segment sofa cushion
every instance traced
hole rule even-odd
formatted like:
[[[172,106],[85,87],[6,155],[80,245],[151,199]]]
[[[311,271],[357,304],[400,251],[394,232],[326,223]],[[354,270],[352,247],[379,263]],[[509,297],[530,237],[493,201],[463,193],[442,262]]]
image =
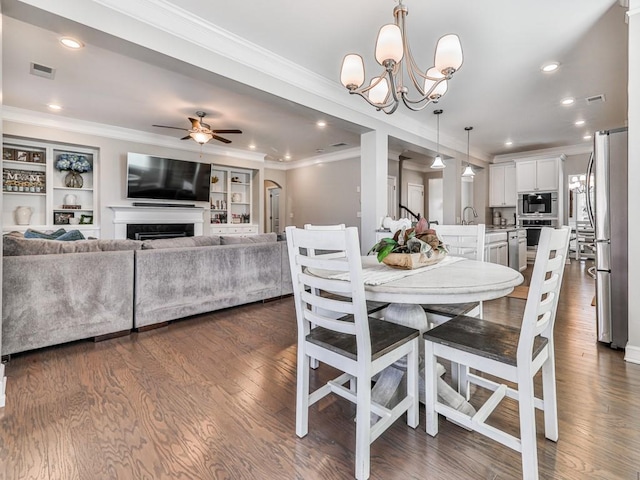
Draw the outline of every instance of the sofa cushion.
[[[99,252],[100,248],[97,240],[88,240],[66,241],[52,240],[33,238],[29,239],[11,235],[5,235],[3,238],[3,256],[37,255],[72,253]]]
[[[276,233],[267,233],[263,234],[259,234],[246,236],[221,236],[220,241],[221,245],[245,244],[260,243],[271,243],[277,241],[277,237]]]
[[[101,251],[119,251],[134,250],[138,250],[142,249],[143,242],[139,240],[123,239],[112,239],[110,240],[97,240],[98,245]]]
[[[203,236],[181,237],[161,239],[152,239],[142,241],[142,249],[152,249],[175,248],[181,248],[196,247],[220,245],[220,237],[215,235],[213,236]]]

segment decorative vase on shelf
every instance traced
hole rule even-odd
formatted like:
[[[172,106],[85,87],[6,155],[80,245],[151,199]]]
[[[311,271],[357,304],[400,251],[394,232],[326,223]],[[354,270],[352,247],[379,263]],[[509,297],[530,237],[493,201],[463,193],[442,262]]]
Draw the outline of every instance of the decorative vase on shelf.
[[[83,184],[83,179],[80,173],[73,171],[69,171],[65,178],[65,183],[66,187],[73,188],[82,188]]]
[[[33,211],[31,207],[25,206],[18,206],[15,211],[15,220],[18,225],[29,225],[30,221]]]

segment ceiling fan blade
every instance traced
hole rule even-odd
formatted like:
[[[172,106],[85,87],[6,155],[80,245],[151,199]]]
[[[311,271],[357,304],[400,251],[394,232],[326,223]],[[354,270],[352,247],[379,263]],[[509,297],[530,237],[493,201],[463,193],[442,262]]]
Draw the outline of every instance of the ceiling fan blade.
[[[188,117],[189,120],[192,124],[192,129],[196,130],[200,130],[201,129],[201,125],[199,120],[191,117]]]
[[[188,129],[177,127],[170,126],[158,125],[151,125],[154,127],[166,128],[175,129],[186,131],[188,131]]]
[[[241,134],[242,132],[241,130],[235,129],[228,129],[226,130],[210,130],[214,133],[231,134]]]
[[[218,136],[214,134],[212,137],[212,138],[227,144],[230,143],[232,143],[231,140],[226,139],[222,137]]]
[[[182,138],[180,139],[183,140],[188,140],[192,138],[190,135],[188,135]]]

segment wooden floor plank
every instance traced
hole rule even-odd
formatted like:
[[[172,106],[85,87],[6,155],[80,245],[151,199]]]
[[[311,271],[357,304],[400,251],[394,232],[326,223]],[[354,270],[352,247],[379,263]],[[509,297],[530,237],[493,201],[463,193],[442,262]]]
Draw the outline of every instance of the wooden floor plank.
[[[7,367],[7,403],[0,420],[0,479],[248,479],[351,479],[354,470],[355,408],[343,399],[329,396],[310,409],[310,433],[302,440],[295,435],[296,327],[293,300],[289,297],[273,302],[247,305],[186,319],[161,328],[99,343],[79,342],[13,356]],[[544,439],[542,413],[537,414],[540,479],[577,479],[637,480],[640,470],[640,429],[640,366],[623,362],[623,353],[596,343],[593,280],[587,275],[585,262],[573,261],[567,268],[558,311],[555,336],[560,439],[555,443]],[[520,455],[491,440],[441,419],[439,435],[432,438],[424,432],[425,418],[422,410],[418,430],[409,428],[402,417],[371,446],[371,479],[516,479],[521,477]],[[525,301],[514,297],[484,303],[484,316],[509,325],[519,325]],[[501,405],[489,421],[518,433],[517,406],[510,400]],[[311,374],[311,384],[317,387],[337,373],[324,364]]]

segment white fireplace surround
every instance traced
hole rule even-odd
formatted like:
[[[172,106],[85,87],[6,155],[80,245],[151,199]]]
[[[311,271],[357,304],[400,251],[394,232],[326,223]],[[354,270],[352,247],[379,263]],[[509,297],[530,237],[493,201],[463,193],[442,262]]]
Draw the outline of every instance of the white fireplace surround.
[[[114,239],[127,239],[127,224],[169,224],[194,223],[194,236],[203,236],[204,216],[205,209],[201,207],[179,207],[114,205],[107,207],[114,211],[113,222],[115,226]]]

